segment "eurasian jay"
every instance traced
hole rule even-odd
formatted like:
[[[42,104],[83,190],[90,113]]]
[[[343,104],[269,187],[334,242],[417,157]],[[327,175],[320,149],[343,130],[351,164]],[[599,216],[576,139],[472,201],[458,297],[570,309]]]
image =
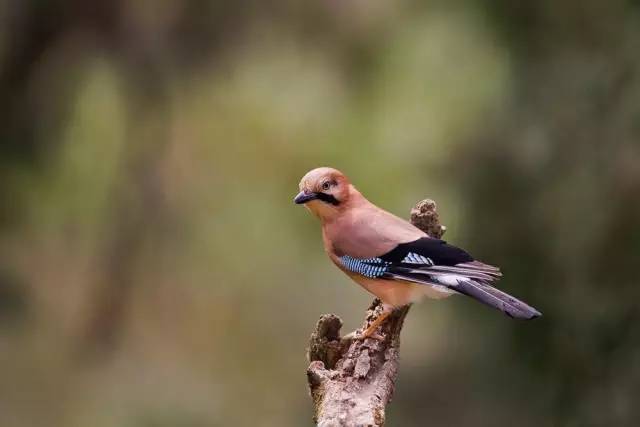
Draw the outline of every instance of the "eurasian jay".
[[[311,170],[303,177],[299,185],[300,192],[294,199],[295,204],[302,204],[320,219],[325,250],[332,262],[352,279],[383,302],[383,311],[359,337],[364,338],[372,336],[376,329],[394,309],[417,301],[425,296],[437,299],[444,298],[454,294],[464,294],[501,311],[513,318],[532,319],[541,316],[540,312],[523,302],[493,287],[492,283],[502,276],[499,268],[477,261],[465,251],[442,240],[433,238],[410,223],[372,204],[355,188],[344,174],[334,168],[322,167]]]

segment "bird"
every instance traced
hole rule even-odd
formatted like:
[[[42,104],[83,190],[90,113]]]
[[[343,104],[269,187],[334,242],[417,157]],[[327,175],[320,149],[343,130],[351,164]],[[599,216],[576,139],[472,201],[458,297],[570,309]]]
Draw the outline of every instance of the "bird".
[[[462,294],[501,311],[510,317],[520,319],[532,319],[542,316],[539,311],[520,300],[496,288],[494,284],[502,275],[499,268],[474,259],[469,253],[440,239],[432,237],[408,222],[388,212],[369,201],[356,189],[347,176],[338,170],[330,167],[318,167],[305,174],[299,184],[299,193],[294,197],[294,202],[305,207],[320,220],[325,251],[332,262],[349,277],[382,301],[382,311],[363,332],[358,334],[358,338],[376,337],[375,332],[385,319],[396,309],[419,301],[425,297],[440,299],[458,294]]]

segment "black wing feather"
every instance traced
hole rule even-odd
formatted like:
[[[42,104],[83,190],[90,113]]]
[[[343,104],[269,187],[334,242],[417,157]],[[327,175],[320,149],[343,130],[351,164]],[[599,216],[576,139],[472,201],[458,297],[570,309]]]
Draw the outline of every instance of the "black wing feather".
[[[457,247],[448,244],[443,240],[425,237],[408,243],[400,244],[386,254],[380,257],[385,261],[399,265],[408,253],[415,253],[431,259],[435,265],[453,266],[459,264],[474,261],[473,257],[463,250]]]

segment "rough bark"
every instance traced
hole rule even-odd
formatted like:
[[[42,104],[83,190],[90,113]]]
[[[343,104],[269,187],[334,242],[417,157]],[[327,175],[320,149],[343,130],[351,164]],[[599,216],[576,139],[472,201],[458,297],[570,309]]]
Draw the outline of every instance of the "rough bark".
[[[399,367],[399,357],[400,335],[404,320],[411,306],[406,306],[396,310],[383,322],[377,339],[353,340],[353,333],[340,338],[341,319],[334,314],[326,314],[321,316],[311,337],[308,352],[309,366],[307,370],[308,382],[314,405],[314,421],[321,427],[356,426],[383,426],[385,421],[385,408],[392,398]],[[439,238],[444,234],[445,227],[440,225],[435,202],[428,198],[417,203],[411,211],[411,222],[431,236]],[[362,326],[362,331],[375,319],[382,309],[381,302],[376,298],[367,310],[365,320]]]

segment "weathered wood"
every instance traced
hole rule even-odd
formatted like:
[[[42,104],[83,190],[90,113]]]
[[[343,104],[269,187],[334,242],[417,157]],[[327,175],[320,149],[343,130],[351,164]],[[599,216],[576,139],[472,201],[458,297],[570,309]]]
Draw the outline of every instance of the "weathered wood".
[[[396,310],[380,327],[379,339],[353,340],[353,333],[340,338],[341,319],[333,313],[321,316],[311,337],[308,352],[309,365],[307,372],[309,386],[314,405],[314,421],[321,427],[358,426],[383,426],[385,421],[385,407],[392,399],[399,367],[399,357],[400,335],[405,317],[409,311],[410,305]],[[444,234],[445,227],[440,225],[435,202],[429,199],[425,199],[415,205],[411,212],[411,222],[431,236],[439,238]],[[376,298],[367,311],[362,330],[366,329],[382,310],[382,303]]]

